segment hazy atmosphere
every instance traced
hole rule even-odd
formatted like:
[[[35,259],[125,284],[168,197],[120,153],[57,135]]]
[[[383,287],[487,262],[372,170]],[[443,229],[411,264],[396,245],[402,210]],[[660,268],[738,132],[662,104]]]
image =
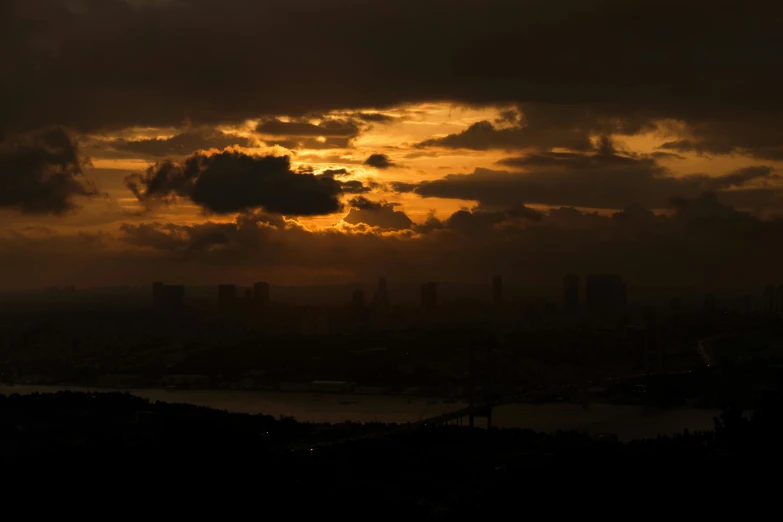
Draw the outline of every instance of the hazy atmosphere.
[[[191,285],[267,280],[286,285],[342,283],[385,276],[395,280],[483,281],[497,272],[513,283],[558,282],[565,271],[623,273],[630,284],[760,285],[777,270],[783,231],[780,168],[783,157],[782,99],[775,71],[781,64],[781,6],[769,3],[761,14],[754,1],[714,10],[715,2],[537,1],[395,2],[284,0],[220,2],[216,0],[4,0],[0,4],[0,228],[0,289],[17,290],[56,284],[83,286],[136,285],[163,278]]]

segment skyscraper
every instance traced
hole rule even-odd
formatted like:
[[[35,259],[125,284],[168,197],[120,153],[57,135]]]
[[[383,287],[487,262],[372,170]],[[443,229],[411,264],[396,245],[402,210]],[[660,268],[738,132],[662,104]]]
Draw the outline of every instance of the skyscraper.
[[[270,287],[269,283],[263,282],[258,282],[254,284],[254,299],[256,304],[262,306],[268,306],[270,299]]]
[[[374,304],[378,307],[387,307],[389,304],[389,299],[387,287],[387,282],[385,278],[379,278],[377,288],[374,299]]]
[[[221,284],[218,288],[218,301],[220,306],[227,306],[232,305],[235,303],[237,295],[237,289],[236,285],[230,284]]]
[[[365,307],[365,295],[363,289],[357,289],[353,291],[352,300],[352,304],[355,311],[362,311]]]
[[[500,307],[504,304],[503,291],[503,285],[502,276],[496,274],[492,281],[492,287],[493,305],[496,307]]]
[[[438,304],[438,295],[437,297],[438,286],[436,282],[428,282],[421,286],[421,305],[424,310],[434,310]]]
[[[563,286],[563,305],[565,313],[570,316],[574,316],[578,314],[579,310],[579,276],[574,274],[565,275]]]

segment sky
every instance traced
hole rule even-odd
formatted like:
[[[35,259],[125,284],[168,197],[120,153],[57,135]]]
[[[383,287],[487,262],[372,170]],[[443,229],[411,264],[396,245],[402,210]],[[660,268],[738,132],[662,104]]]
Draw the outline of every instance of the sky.
[[[0,291],[57,285],[94,286],[141,285],[157,279],[191,285],[267,281],[285,286],[370,281],[380,276],[399,281],[488,281],[495,273],[516,284],[558,284],[566,273],[620,273],[630,284],[741,287],[783,282],[783,97],[780,93],[783,76],[783,4],[769,1],[401,0],[394,2],[291,0],[0,0]]]

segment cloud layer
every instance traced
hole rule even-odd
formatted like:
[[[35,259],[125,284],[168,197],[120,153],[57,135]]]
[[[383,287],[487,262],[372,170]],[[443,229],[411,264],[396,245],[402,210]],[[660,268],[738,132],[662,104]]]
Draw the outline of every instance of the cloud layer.
[[[138,125],[175,126],[187,119],[197,123],[240,121],[262,115],[304,115],[332,109],[382,107],[407,102],[442,100],[475,104],[519,102],[541,107],[533,120],[543,123],[569,112],[575,125],[566,126],[578,138],[584,113],[590,121],[648,121],[667,117],[689,122],[700,141],[714,142],[713,135],[737,129],[752,120],[778,121],[783,105],[776,86],[783,54],[778,24],[783,8],[779,3],[757,0],[716,8],[713,1],[611,0],[587,3],[576,0],[493,0],[464,2],[400,0],[392,6],[361,0],[345,0],[327,4],[314,0],[231,0],[229,9],[222,0],[131,2],[127,0],[50,0],[45,10],[25,0],[6,0],[0,49],[1,99],[13,101],[0,122],[0,129],[41,127],[50,124],[64,124],[81,129],[120,128]],[[746,132],[743,147],[779,146],[781,134],[771,125],[763,125],[774,134]],[[476,134],[493,134],[485,123],[473,130]],[[505,137],[515,132],[495,131]]]
[[[319,176],[309,173],[297,173],[291,170],[290,158],[286,156],[251,156],[241,153],[228,151],[210,156],[196,154],[181,162],[164,161],[149,168],[144,175],[132,175],[127,180],[128,186],[140,201],[149,204],[170,202],[175,197],[186,198],[207,210],[217,213],[232,213],[258,208],[281,214],[308,216],[334,213],[342,209],[340,198],[343,192],[343,184],[329,176]],[[355,192],[359,187],[352,187]]]
[[[28,214],[63,214],[78,207],[76,200],[78,196],[89,197],[99,195],[95,186],[83,177],[82,167],[86,160],[81,157],[77,145],[63,128],[56,127],[41,131],[11,136],[0,142],[0,208],[12,208]]]
[[[746,291],[780,279],[779,260],[783,254],[783,220],[762,220],[721,203],[714,194],[707,193],[695,198],[675,200],[669,216],[658,216],[638,205],[608,217],[564,207],[540,214],[522,207],[505,211],[462,210],[443,220],[432,218],[428,224],[397,232],[360,224],[311,230],[294,221],[259,212],[244,213],[231,223],[206,222],[188,225],[160,222],[126,224],[120,229],[119,244],[110,235],[37,235],[0,233],[0,249],[10,254],[0,257],[0,284],[4,287],[51,284],[69,280],[78,285],[110,284],[121,271],[129,284],[146,284],[158,278],[198,284],[234,281],[248,283],[265,277],[279,284],[300,284],[307,282],[373,280],[380,275],[399,281],[487,281],[498,272],[510,283],[549,284],[557,286],[565,273],[622,273],[631,285],[684,285],[703,288],[730,287]]]
[[[633,204],[659,209],[667,207],[673,197],[693,198],[705,191],[720,192],[724,199],[740,206],[756,209],[778,205],[783,188],[774,168],[767,166],[744,167],[721,176],[693,175],[675,176],[652,155],[643,155],[617,151],[609,140],[604,139],[596,150],[588,152],[540,152],[501,160],[500,164],[516,169],[511,171],[480,168],[469,174],[453,174],[437,180],[418,183],[392,183],[390,187],[399,192],[414,192],[423,197],[449,198],[478,201],[481,205],[505,208],[521,202],[553,206],[568,206],[605,209],[620,209]]]

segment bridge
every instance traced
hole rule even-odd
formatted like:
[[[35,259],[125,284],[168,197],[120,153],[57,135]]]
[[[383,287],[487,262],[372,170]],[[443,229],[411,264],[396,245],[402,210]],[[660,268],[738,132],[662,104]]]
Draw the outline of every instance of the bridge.
[[[437,415],[410,423],[392,426],[387,428],[330,441],[322,441],[300,444],[286,449],[293,451],[311,451],[320,448],[364,440],[378,439],[428,427],[443,425],[455,422],[461,425],[463,420],[467,418],[469,427],[474,427],[476,418],[486,419],[486,427],[491,430],[492,424],[492,412],[494,408],[517,402],[524,402],[525,397],[521,394],[492,400],[475,400],[471,405],[449,412]],[[689,373],[687,370],[683,371],[656,372],[652,373],[638,373],[626,375],[620,378],[610,379],[603,383],[594,381],[564,385],[549,392],[556,392],[560,387],[565,394],[569,389],[606,384],[610,381],[614,382],[625,381],[642,377],[675,375]]]
[[[432,426],[444,425],[453,422],[460,422],[467,417],[470,427],[474,427],[475,418],[487,418],[487,428],[491,428],[492,416],[492,409],[512,401],[502,402],[496,402],[470,406],[410,423],[397,425],[381,430],[365,433],[336,440],[305,443],[286,448],[289,451],[312,451],[317,448],[321,448],[366,440],[378,439]]]

